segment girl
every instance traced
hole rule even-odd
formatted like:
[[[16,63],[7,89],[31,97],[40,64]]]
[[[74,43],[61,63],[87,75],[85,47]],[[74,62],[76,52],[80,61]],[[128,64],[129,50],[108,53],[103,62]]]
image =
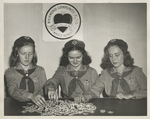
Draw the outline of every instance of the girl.
[[[11,97],[17,100],[23,102],[32,100],[31,101],[38,105],[45,104],[45,100],[43,96],[43,86],[46,81],[46,76],[44,68],[36,65],[37,61],[37,57],[35,49],[35,44],[32,38],[31,38],[27,36],[23,36],[19,38],[14,42],[14,44],[13,49],[11,53],[10,60],[10,68],[8,68],[5,72],[5,77],[7,85],[8,92]]]
[[[98,79],[98,75],[95,69],[92,68],[88,65],[91,63],[91,59],[90,57],[85,50],[85,44],[81,41],[77,40],[73,39],[75,40],[70,40],[70,41],[66,43],[63,49],[63,54],[60,60],[60,65],[52,78],[47,81],[45,85],[45,90],[48,95],[49,100],[50,99],[55,99],[55,101],[58,97],[56,91],[57,87],[58,88],[59,84],[62,90],[61,95],[62,93],[62,97],[64,97],[74,98],[74,100],[78,102],[85,101],[87,101],[93,97],[98,97],[93,93],[92,93],[90,89],[94,84],[97,79]]]
[[[128,46],[126,42],[120,39],[112,39],[111,42],[110,40],[104,50],[105,55],[102,61],[101,67],[104,69],[101,73],[100,79],[92,89],[92,91],[99,95],[99,93],[102,93],[103,89],[109,97],[115,97],[119,99],[126,99],[135,98],[135,99],[139,98],[143,98],[147,97],[147,79],[142,70],[140,67],[132,65],[134,64],[134,60],[133,59],[128,51]]]

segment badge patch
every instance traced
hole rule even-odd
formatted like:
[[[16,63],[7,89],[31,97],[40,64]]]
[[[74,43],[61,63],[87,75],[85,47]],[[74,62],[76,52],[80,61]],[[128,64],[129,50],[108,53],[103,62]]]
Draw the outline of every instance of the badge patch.
[[[39,80],[37,77],[33,79],[34,82],[38,82]]]
[[[133,84],[133,79],[130,78],[129,80],[129,84]]]
[[[87,87],[89,85],[89,81],[87,80],[85,80],[84,83]]]

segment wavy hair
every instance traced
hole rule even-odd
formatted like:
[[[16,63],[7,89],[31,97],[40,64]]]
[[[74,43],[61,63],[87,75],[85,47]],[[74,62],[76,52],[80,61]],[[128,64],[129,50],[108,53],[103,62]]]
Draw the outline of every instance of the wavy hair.
[[[75,47],[71,47],[67,49],[64,48],[62,49],[63,53],[60,59],[59,67],[60,66],[66,66],[71,63],[69,62],[68,58],[68,54],[70,51],[77,50],[81,52],[83,56],[82,63],[84,65],[88,65],[92,62],[91,57],[90,57],[85,49],[80,47],[74,46]]]
[[[124,57],[124,61],[123,64],[127,67],[132,67],[134,63],[134,60],[131,56],[129,51],[127,51],[127,49],[121,45],[117,44],[109,44],[111,45],[107,45],[104,49],[104,55],[102,59],[102,63],[100,65],[101,68],[104,69],[113,67],[113,66],[109,58],[109,56],[108,49],[112,46],[118,46],[123,52]]]
[[[12,50],[11,54],[9,58],[9,66],[12,67],[16,66],[17,65],[19,61],[18,52],[20,49],[21,48],[24,46],[32,46],[33,48],[34,53],[33,51],[33,57],[32,61],[33,65],[36,65],[38,57],[37,59],[37,55],[35,50],[35,46],[34,42],[31,38],[26,36],[21,36],[23,37],[18,38],[15,42],[13,47]],[[24,40],[21,42],[22,41],[18,42],[19,39],[23,39],[24,38],[25,39],[26,37],[31,40]],[[32,42],[30,41],[32,40]],[[17,44],[16,42],[17,40]]]

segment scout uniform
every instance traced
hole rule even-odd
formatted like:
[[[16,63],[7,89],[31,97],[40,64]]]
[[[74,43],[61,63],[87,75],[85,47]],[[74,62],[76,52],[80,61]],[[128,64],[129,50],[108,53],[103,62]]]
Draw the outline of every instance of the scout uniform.
[[[144,98],[147,97],[147,79],[142,70],[140,67],[134,66],[133,69],[129,67],[124,70],[124,74],[126,72],[130,72],[130,73],[123,77],[120,76],[120,82],[118,79],[119,83],[117,83],[116,91],[115,93],[111,90],[114,90],[113,87],[114,86],[112,82],[115,80],[115,79],[116,78],[111,76],[117,73],[113,68],[109,69],[109,72],[108,69],[103,70],[101,73],[100,79],[98,80],[97,81],[96,85],[93,86],[91,90],[96,94],[99,95],[103,92],[103,89],[105,89],[106,94],[111,97],[116,97],[114,96],[118,93],[130,93],[134,95],[132,96],[136,99],[140,98]],[[120,85],[122,85],[121,82],[122,78],[124,79],[127,84],[127,88],[129,85],[129,88],[123,89],[123,86]],[[126,84],[123,85],[125,85],[124,87],[126,87]]]
[[[113,97],[115,97],[117,93],[123,93],[132,94],[133,96],[133,98],[143,98],[147,97],[147,79],[141,68],[137,66],[126,66],[122,74],[120,76],[111,63],[112,66],[108,65],[108,66],[105,65],[109,63],[108,62],[106,63],[105,61],[105,64],[103,63],[105,67],[102,68],[106,69],[102,71],[101,74],[99,81],[98,79],[96,85],[93,86],[91,90],[97,95],[99,95],[103,92],[103,88],[104,90],[108,96]],[[116,45],[123,48],[120,48],[126,52],[128,48],[128,47],[127,43],[120,39],[112,39],[111,42],[110,40],[104,50],[105,52],[106,53],[109,47],[115,45]],[[103,66],[102,64],[101,66]]]
[[[30,65],[30,66],[27,73],[26,71],[25,73],[24,71],[19,62],[18,65],[14,67],[8,68],[5,72],[5,77],[7,85],[9,95],[15,99],[19,101],[29,101],[29,98],[34,94],[39,94],[43,96],[43,86],[47,79],[46,80],[46,76],[44,68],[36,65]],[[28,73],[30,72],[31,70],[31,73]],[[24,74],[22,73],[24,72]]]
[[[97,79],[99,78],[98,74],[96,70],[87,65],[83,65],[83,63],[78,71],[75,71],[71,65],[69,64],[66,66],[62,66],[58,67],[58,68],[53,77],[46,82],[45,87],[46,93],[49,89],[49,91],[55,91],[58,87],[60,85],[62,91],[61,93],[63,97],[70,97],[74,98],[79,96],[82,95],[90,95],[92,97],[97,97],[92,91],[91,93],[91,88],[94,84]],[[72,40],[66,43],[64,48],[67,49],[75,46],[83,48],[85,47],[85,44],[81,41],[76,40]]]
[[[10,64],[10,68],[8,68],[5,72],[5,77],[7,88],[7,90],[10,96],[15,99],[19,101],[29,101],[33,94],[36,94],[43,95],[43,86],[47,79],[46,80],[46,76],[44,68],[36,65],[37,61],[37,59],[32,59],[32,63],[30,63],[29,68],[27,71],[24,70],[21,65],[18,59],[18,49],[26,45],[31,44],[35,47],[35,43],[32,38],[31,38],[27,36],[21,36],[21,37],[17,39],[14,43],[13,49],[10,59],[11,57]]]
[[[99,78],[97,73],[96,70],[90,67],[88,67],[84,65],[83,64],[77,72],[69,65],[67,65],[67,67],[62,66],[58,67],[58,68],[53,77],[46,82],[45,86],[48,90],[53,91],[54,91],[58,88],[59,84],[61,86],[62,94],[63,97],[71,97],[73,98],[83,94],[84,93],[88,92],[94,96],[96,96],[95,94],[90,91],[91,87],[94,85],[95,81]],[[79,78],[80,82],[80,83],[75,81],[72,80],[79,80],[75,77],[71,76],[68,72],[76,72],[76,73],[85,72],[86,70],[86,72],[83,76]],[[81,83],[81,85],[79,84]]]

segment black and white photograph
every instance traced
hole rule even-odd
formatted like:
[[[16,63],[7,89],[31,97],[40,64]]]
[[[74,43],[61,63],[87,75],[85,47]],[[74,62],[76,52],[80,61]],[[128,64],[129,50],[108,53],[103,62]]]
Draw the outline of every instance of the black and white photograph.
[[[1,0],[0,5],[1,9],[0,26],[2,26],[0,30],[1,41],[0,42],[0,55],[2,60],[0,61],[1,81],[1,96],[0,100],[1,104],[1,114],[0,118],[12,118],[16,119],[23,118],[77,118],[127,118],[148,119],[149,115],[148,87],[149,55],[149,21],[149,4],[148,0],[122,0],[118,1],[114,0],[79,0],[75,1],[59,0],[51,1],[53,0],[11,0]]]

